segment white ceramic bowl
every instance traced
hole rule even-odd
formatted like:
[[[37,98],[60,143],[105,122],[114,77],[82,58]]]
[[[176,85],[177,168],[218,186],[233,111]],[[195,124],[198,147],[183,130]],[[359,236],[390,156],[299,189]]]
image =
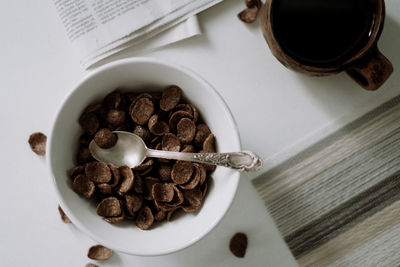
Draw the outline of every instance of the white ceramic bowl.
[[[101,244],[115,250],[131,254],[147,256],[167,254],[183,249],[198,241],[214,228],[228,210],[236,192],[240,173],[223,167],[218,167],[212,176],[212,182],[207,195],[201,208],[197,213],[187,214],[167,223],[163,223],[146,231],[138,229],[133,223],[109,224],[96,214],[96,208],[94,203],[79,197],[72,189],[71,181],[66,172],[74,166],[74,161],[78,146],[78,138],[83,133],[78,123],[78,119],[83,110],[88,104],[98,102],[108,93],[117,88],[126,88],[126,91],[141,91],[145,89],[160,90],[168,85],[175,84],[182,88],[184,97],[197,107],[204,120],[216,136],[218,152],[228,152],[241,150],[239,135],[235,122],[229,109],[221,97],[210,84],[192,72],[182,67],[159,60],[144,58],[137,58],[117,61],[100,68],[83,79],[65,98],[56,115],[48,145],[48,164],[61,205],[65,212],[70,218],[75,226]]]

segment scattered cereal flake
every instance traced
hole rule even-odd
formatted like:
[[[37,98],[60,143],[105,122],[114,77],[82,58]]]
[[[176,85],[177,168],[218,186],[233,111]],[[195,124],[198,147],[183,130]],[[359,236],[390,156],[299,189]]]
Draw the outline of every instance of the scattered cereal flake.
[[[46,146],[47,136],[40,132],[34,132],[36,133],[32,133],[29,137],[28,142],[33,152],[34,152],[38,155],[42,155],[41,156],[45,155],[46,151]]]

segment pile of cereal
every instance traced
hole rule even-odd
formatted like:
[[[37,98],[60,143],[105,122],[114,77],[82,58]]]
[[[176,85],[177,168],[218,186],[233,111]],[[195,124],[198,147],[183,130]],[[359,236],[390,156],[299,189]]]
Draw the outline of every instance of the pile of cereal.
[[[86,198],[94,198],[98,203],[96,213],[110,223],[116,223],[126,219],[134,220],[139,229],[147,230],[153,225],[154,221],[170,220],[172,215],[179,209],[185,212],[194,212],[200,208],[208,187],[208,175],[215,170],[215,166],[181,161],[149,158],[140,165],[132,169],[127,166],[117,167],[113,165],[95,161],[91,156],[88,146],[93,139],[98,146],[106,149],[114,146],[118,137],[111,132],[115,130],[132,132],[141,137],[149,148],[160,150],[188,152],[198,152],[211,153],[215,152],[215,138],[206,124],[202,122],[196,107],[182,99],[182,90],[176,86],[169,86],[163,92],[138,94],[132,93],[122,93],[115,91],[107,95],[101,103],[89,105],[80,117],[79,122],[85,133],[79,138],[79,149],[77,157],[78,166],[71,170],[70,176],[73,181],[73,189],[80,196]]]

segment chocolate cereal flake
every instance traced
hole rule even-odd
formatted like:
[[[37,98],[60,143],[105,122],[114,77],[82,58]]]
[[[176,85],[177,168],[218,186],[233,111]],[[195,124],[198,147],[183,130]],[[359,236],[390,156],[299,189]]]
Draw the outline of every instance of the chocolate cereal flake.
[[[180,150],[181,145],[179,139],[176,135],[170,133],[163,135],[162,144],[162,150],[168,151],[172,151],[179,152]]]
[[[184,190],[183,193],[184,198],[184,202],[182,205],[182,209],[186,212],[193,212],[199,209],[201,205],[202,197],[202,193],[201,191],[197,189],[192,189],[194,190]]]
[[[184,111],[192,115],[193,121],[195,123],[197,122],[199,115],[197,109],[194,105],[190,104],[178,104],[173,111]]]
[[[154,222],[154,217],[151,210],[148,206],[144,206],[139,213],[137,218],[136,219],[136,224],[140,229],[144,230],[148,230]]]
[[[110,125],[115,126],[120,126],[124,124],[126,115],[125,112],[126,111],[111,109],[107,111],[106,116],[106,120]]]
[[[113,188],[119,185],[120,179],[120,172],[118,168],[114,165],[110,163],[106,165],[109,167],[109,168],[112,174],[112,177],[110,183],[111,188]]]
[[[147,177],[144,179],[145,191],[144,198],[147,200],[153,200],[152,191],[153,185],[159,182],[160,181],[156,178],[152,177]]]
[[[193,110],[191,105],[189,104],[178,104],[171,112],[179,111],[179,110],[187,112],[193,115]]]
[[[113,251],[112,250],[101,245],[97,245],[90,247],[87,254],[88,258],[95,260],[99,260],[101,261],[109,259],[113,255]]]
[[[169,111],[173,109],[179,102],[181,98],[182,94],[182,90],[177,86],[173,85],[165,89],[162,93],[162,95],[160,101],[160,108],[165,111]]]
[[[162,202],[155,200],[155,205],[159,210],[167,212],[172,210],[176,209],[176,208],[178,205],[174,203],[168,203]]]
[[[135,166],[134,171],[144,171],[151,167],[154,163],[154,160],[150,158],[149,158],[145,160],[142,164]]]
[[[242,21],[246,23],[252,23],[256,20],[258,13],[261,8],[262,4],[261,0],[245,0],[245,1],[247,8],[238,14],[238,18]]]
[[[87,134],[92,135],[94,135],[97,131],[100,125],[97,116],[92,112],[88,112],[90,113],[85,113],[80,117],[79,122],[80,124]]]
[[[174,194],[172,201],[167,203],[168,202],[162,202],[155,200],[154,202],[156,207],[160,210],[167,211],[167,212],[175,209],[180,205],[183,203],[184,199],[182,192],[174,185],[173,184]]]
[[[259,10],[257,7],[251,7],[253,8],[248,8],[242,11],[238,14],[238,18],[242,21],[246,23],[252,23],[256,20]]]
[[[153,165],[150,165],[148,168],[142,171],[137,171],[138,174],[142,176],[146,176],[152,171],[153,167]]]
[[[176,131],[177,127],[177,125],[181,119],[186,118],[193,119],[193,116],[189,113],[185,111],[180,110],[175,112],[170,116],[169,123],[169,127],[171,131]]]
[[[207,193],[208,189],[208,184],[206,183],[204,183],[200,188],[202,192],[202,198],[204,199]]]
[[[168,133],[169,133],[169,127],[167,123],[163,121],[159,121],[158,119],[158,115],[155,114],[151,116],[148,122],[148,127],[151,133],[155,135],[162,135]]]
[[[185,145],[182,150],[181,152],[190,153],[194,153],[196,152],[196,148],[192,145]]]
[[[154,218],[156,222],[157,221],[159,222],[165,220],[167,213],[166,211],[160,210],[155,214]]]
[[[194,167],[198,169],[200,173],[200,182],[199,180],[200,185],[203,185],[205,183],[207,175],[206,170],[202,164],[194,163],[193,162]]]
[[[71,223],[71,221],[66,215],[60,206],[59,204],[58,206],[58,210],[60,214],[61,218],[64,223]]]
[[[128,194],[125,196],[126,204],[126,208],[129,214],[133,216],[135,215],[135,213],[139,211],[142,206],[143,202],[143,197],[140,195],[132,194]]]
[[[120,222],[124,220],[125,218],[125,216],[123,212],[122,212],[120,216],[112,217],[104,217],[103,219],[107,222],[112,224]]]
[[[87,267],[100,267],[97,265],[92,263],[88,263],[84,266]]]
[[[176,212],[180,209],[176,208],[167,212],[167,216],[166,217],[167,221],[171,221],[173,217],[174,214],[176,214]]]
[[[190,179],[193,173],[193,165],[191,162],[185,161],[177,161],[174,165],[172,169],[171,176],[173,182],[179,185],[187,183]]]
[[[119,200],[115,197],[109,197],[104,199],[98,204],[97,209],[97,213],[99,216],[108,217],[113,217],[121,215],[122,210],[121,207]]]
[[[201,177],[202,174],[199,166],[201,166],[198,164],[194,165],[193,163],[194,171],[190,179],[187,183],[179,185],[182,189],[186,190],[190,189],[194,189],[200,183]]]
[[[117,91],[113,91],[104,98],[104,103],[105,107],[109,109],[113,109],[117,110],[123,107],[123,98],[119,92]]]
[[[133,105],[136,104],[137,101],[143,98],[146,98],[150,100],[151,101],[153,101],[153,96],[151,94],[147,93],[142,93],[138,95],[137,96],[132,102]]]
[[[245,256],[248,243],[247,235],[243,233],[237,233],[231,238],[229,248],[230,246],[230,251],[237,257],[242,258]]]
[[[209,134],[207,138],[205,140],[203,144],[203,148],[202,152],[205,153],[215,153],[216,149],[215,148],[215,136],[213,134]]]
[[[206,124],[200,124],[196,126],[195,143],[198,147],[202,147],[204,140],[208,137],[211,132],[209,128]]]
[[[106,183],[101,183],[103,184],[97,184],[97,188],[100,193],[106,195],[111,195],[112,193],[112,189],[111,185]]]
[[[152,137],[149,130],[142,126],[138,125],[134,128],[133,133],[135,134],[142,138],[143,141],[147,144],[151,141]]]
[[[180,141],[180,142],[185,144],[189,143],[194,139],[196,130],[196,127],[193,121],[188,118],[182,118],[177,125],[177,135]]]
[[[144,191],[143,179],[142,178],[140,175],[135,175],[133,186],[133,190],[137,193],[142,194]]]
[[[174,191],[173,186],[171,183],[155,183],[152,187],[152,193],[153,199],[159,201],[164,202],[168,202],[172,201],[174,195]]]
[[[154,107],[153,102],[148,98],[144,97],[131,104],[130,111],[130,115],[133,121],[138,124],[140,125],[144,125],[149,119],[150,118],[154,111]]]
[[[73,190],[80,196],[84,198],[90,198],[93,194],[95,190],[95,185],[86,175],[80,174],[76,176],[73,183]]]
[[[184,198],[183,194],[175,184],[174,186],[174,190],[175,192],[174,197],[172,203],[176,205],[176,206],[180,205],[184,202]]]
[[[170,166],[166,164],[160,164],[158,170],[158,174],[160,178],[161,181],[167,182],[171,180],[171,173],[172,169],[171,166]]]
[[[47,136],[40,132],[35,132],[29,136],[28,142],[33,152],[34,152],[38,155],[42,155],[41,156],[45,155],[46,151],[46,146]]]
[[[113,147],[117,142],[118,138],[116,134],[112,133],[112,131],[107,128],[102,128],[104,129],[101,129],[95,134],[94,139],[95,143],[101,148],[106,149]]]
[[[134,181],[134,176],[132,171],[131,168],[125,165],[121,166],[120,165],[119,169],[121,177],[121,182],[118,192],[123,194],[127,192],[132,188]]]
[[[70,172],[70,178],[74,179],[78,174],[84,174],[85,170],[85,167],[81,165],[74,167]]]
[[[100,162],[91,162],[86,164],[85,169],[85,173],[88,178],[92,181],[96,183],[108,183],[111,179],[112,175],[110,170],[106,163]]]
[[[188,104],[191,106],[193,113],[193,122],[196,123],[198,121],[199,115],[197,108],[193,105],[192,104]]]

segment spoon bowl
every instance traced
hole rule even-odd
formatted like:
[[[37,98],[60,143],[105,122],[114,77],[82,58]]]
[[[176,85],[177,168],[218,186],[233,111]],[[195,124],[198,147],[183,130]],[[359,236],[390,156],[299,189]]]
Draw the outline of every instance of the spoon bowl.
[[[102,149],[92,140],[89,145],[89,149],[93,157],[97,160],[102,162],[111,163],[116,166],[126,165],[132,167],[139,165],[144,161],[147,156],[147,148],[144,142],[140,137],[135,134],[129,132],[119,131],[112,132],[117,135],[118,139],[117,143],[113,147],[106,149]]]

